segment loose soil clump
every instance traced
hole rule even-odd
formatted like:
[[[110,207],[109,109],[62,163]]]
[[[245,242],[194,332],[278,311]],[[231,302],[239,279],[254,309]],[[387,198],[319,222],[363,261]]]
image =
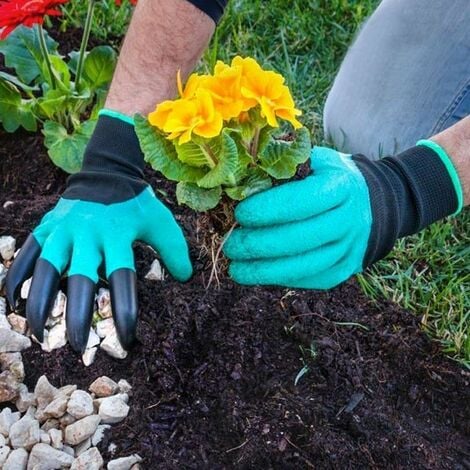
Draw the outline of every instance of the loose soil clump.
[[[143,468],[175,469],[224,468],[436,468],[465,469],[470,467],[470,373],[444,358],[438,347],[420,331],[418,318],[389,302],[374,303],[365,297],[354,280],[327,293],[273,288],[245,288],[220,275],[220,284],[205,288],[212,267],[210,252],[201,243],[213,229],[210,219],[175,204],[173,185],[148,170],[147,179],[181,222],[190,244],[196,274],[186,285],[167,277],[162,283],[143,279],[155,255],[144,245],[136,245],[140,310],[137,345],[122,362],[101,353],[88,369],[69,346],[46,354],[35,344],[23,353],[27,384],[31,388],[43,373],[57,387],[72,383],[84,388],[102,374],[115,380],[125,377],[134,389],[128,418],[113,428],[99,447],[107,461],[113,457],[107,450],[110,442],[116,444],[116,456],[138,453],[144,458]],[[53,207],[64,188],[66,177],[49,162],[39,136],[20,132],[13,135],[0,133],[0,234],[16,236],[19,247],[46,211]],[[304,366],[308,369],[294,384],[297,375]],[[3,209],[5,201],[14,202]]]

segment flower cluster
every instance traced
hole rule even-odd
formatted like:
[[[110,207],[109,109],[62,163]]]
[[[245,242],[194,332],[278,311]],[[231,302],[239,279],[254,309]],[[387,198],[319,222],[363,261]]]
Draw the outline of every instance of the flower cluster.
[[[116,7],[117,6],[121,6],[122,4],[122,0],[115,0]],[[129,0],[130,4],[134,6],[137,4],[137,0]]]
[[[169,140],[177,139],[181,145],[192,140],[192,134],[209,139],[217,136],[221,133],[224,123],[235,119],[241,122],[248,119],[248,113],[253,110],[258,112],[263,122],[273,128],[279,127],[278,119],[283,119],[291,123],[296,130],[302,126],[296,117],[302,114],[295,106],[294,101],[283,77],[276,72],[263,70],[253,58],[244,58],[236,56],[230,66],[218,60],[213,75],[191,75],[183,89],[180,76],[178,73],[178,88],[180,97],[175,100],[165,101],[158,105],[155,111],[149,114],[148,119],[151,124],[166,133]]]
[[[0,39],[5,39],[14,29],[20,25],[31,27],[35,24],[43,24],[45,15],[56,16],[61,16],[61,11],[57,8],[69,0],[0,0]]]

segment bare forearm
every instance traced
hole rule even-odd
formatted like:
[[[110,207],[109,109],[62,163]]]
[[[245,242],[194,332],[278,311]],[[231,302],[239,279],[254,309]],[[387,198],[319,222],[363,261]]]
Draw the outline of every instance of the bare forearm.
[[[464,198],[464,205],[470,205],[470,115],[453,126],[430,138],[444,148],[446,152],[452,160],[456,169],[463,188]]]
[[[184,77],[191,72],[207,45],[215,29],[215,23],[210,17],[185,0],[142,0],[138,3],[122,48],[117,67],[106,102],[106,107],[130,116],[139,113],[145,114],[154,109],[156,103],[175,96],[176,89],[176,74],[179,69]]]

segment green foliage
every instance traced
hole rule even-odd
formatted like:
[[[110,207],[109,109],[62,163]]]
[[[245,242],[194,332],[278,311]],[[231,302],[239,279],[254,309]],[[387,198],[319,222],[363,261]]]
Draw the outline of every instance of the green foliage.
[[[251,142],[245,143],[246,134],[236,127],[224,129],[218,137],[211,139],[195,137],[193,141],[180,145],[175,141],[170,141],[144,118],[136,115],[136,130],[145,159],[156,170],[162,173],[166,178],[178,182],[176,194],[179,202],[199,211],[204,211],[214,208],[219,202],[223,194],[234,200],[241,200],[252,194],[271,187],[272,183],[271,177],[276,179],[293,177],[298,164],[305,162],[309,157],[311,149],[309,132],[305,129],[299,130],[294,141],[287,142],[273,138],[273,130],[266,127],[254,131]],[[259,153],[260,144],[255,149],[252,142],[262,142],[263,151]],[[251,149],[252,154],[248,153],[247,147]],[[260,139],[261,131],[265,137]]]
[[[20,126],[29,131],[36,131],[38,123],[43,124],[44,141],[53,162],[66,171],[72,173],[80,168],[83,155],[83,151],[91,130],[94,126],[93,122],[82,122],[84,115],[91,115],[91,121],[97,120],[97,107],[102,106],[105,92],[111,80],[117,59],[115,51],[110,46],[98,46],[88,52],[71,51],[66,59],[58,53],[58,44],[47,33],[36,26],[32,28],[20,26],[4,40],[0,42],[0,53],[4,54],[6,66],[14,70],[15,74],[0,72],[0,121],[7,132],[15,132]],[[83,72],[79,87],[76,86],[78,65],[81,59],[83,63]],[[47,49],[41,48],[41,33]]]

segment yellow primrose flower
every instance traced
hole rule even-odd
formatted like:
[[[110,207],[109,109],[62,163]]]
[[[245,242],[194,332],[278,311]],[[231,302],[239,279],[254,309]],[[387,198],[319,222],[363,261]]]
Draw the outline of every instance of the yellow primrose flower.
[[[277,116],[290,122],[296,129],[302,127],[302,124],[295,118],[303,113],[295,108],[295,104],[288,87],[284,84],[285,80],[281,75],[271,71],[264,71],[255,60],[251,58],[242,58],[238,56],[232,60],[232,66],[237,66],[242,68],[241,94],[245,98],[247,102],[253,106],[259,104],[261,108],[261,113],[271,127],[279,127]]]
[[[204,75],[199,75],[195,73],[191,74],[188,79],[184,87],[183,87],[180,70],[178,70],[177,75],[177,84],[178,90],[180,97],[185,99],[189,98],[193,98],[195,96],[198,89],[203,87],[205,82],[211,77]]]
[[[148,114],[148,120],[150,124],[157,127],[162,130],[164,128],[168,118],[174,107],[176,101],[167,100],[157,105],[156,110]]]
[[[163,128],[164,131],[170,134],[167,138],[172,139],[179,139],[180,146],[190,141],[193,133],[202,137],[211,138],[218,136],[222,130],[223,122],[222,115],[216,110],[210,93],[206,90],[202,89],[198,89],[194,98],[176,100]]]

